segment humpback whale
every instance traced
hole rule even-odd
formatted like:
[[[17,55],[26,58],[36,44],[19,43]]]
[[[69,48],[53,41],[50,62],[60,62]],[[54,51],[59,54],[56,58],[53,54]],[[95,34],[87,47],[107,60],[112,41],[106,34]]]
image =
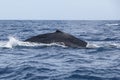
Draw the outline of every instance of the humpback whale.
[[[84,41],[78,38],[74,37],[74,36],[67,33],[63,32],[59,30],[54,31],[56,32],[50,33],[42,34],[35,36],[32,37],[25,40],[25,42],[29,42],[40,43],[47,43],[45,44],[53,43],[57,43],[70,47],[79,48],[83,48],[87,46],[87,42]]]

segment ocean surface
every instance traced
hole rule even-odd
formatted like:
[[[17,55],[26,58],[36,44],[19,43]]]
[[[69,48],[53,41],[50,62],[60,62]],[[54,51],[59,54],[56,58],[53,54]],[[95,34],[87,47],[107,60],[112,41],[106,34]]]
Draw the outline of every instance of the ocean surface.
[[[101,21],[97,20],[98,21],[92,20],[75,20],[71,21],[63,20],[0,20],[0,80],[120,80],[120,21],[116,20],[108,20],[110,21],[105,20]],[[23,41],[26,39],[39,34],[50,33],[55,32],[57,29],[73,35],[78,38],[84,40],[88,43],[87,48],[73,48],[62,45],[56,44],[57,43],[45,44],[41,44],[25,42]]]

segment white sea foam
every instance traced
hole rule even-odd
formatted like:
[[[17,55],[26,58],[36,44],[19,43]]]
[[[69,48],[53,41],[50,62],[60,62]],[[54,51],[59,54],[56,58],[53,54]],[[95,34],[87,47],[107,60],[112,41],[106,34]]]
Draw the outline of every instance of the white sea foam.
[[[109,24],[105,24],[105,25],[110,26],[118,26],[120,24],[115,23],[111,24],[113,23]]]
[[[94,44],[88,43],[87,46],[87,48],[99,48],[100,46],[96,44]]]
[[[57,43],[43,44],[45,43],[36,43],[28,42],[24,42],[19,40],[14,37],[8,37],[9,40],[7,41],[0,41],[0,47],[8,48],[12,48],[16,46],[21,46],[30,47],[34,47],[39,46],[37,47],[42,46],[56,46],[67,47],[63,44]]]
[[[120,48],[120,43],[119,42],[115,42],[111,41],[113,42],[109,41],[97,41],[95,42],[88,42],[87,48],[101,48],[99,47],[108,48]]]

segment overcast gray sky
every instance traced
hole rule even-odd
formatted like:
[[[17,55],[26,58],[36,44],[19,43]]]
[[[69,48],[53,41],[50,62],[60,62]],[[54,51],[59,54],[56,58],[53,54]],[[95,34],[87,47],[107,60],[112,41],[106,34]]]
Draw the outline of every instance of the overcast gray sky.
[[[46,20],[120,20],[120,0],[0,0],[0,19],[29,19]]]

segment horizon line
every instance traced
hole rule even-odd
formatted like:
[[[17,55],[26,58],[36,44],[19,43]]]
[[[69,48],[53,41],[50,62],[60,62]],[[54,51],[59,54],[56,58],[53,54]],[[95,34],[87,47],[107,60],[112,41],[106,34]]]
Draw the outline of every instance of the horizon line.
[[[120,20],[120,19],[0,19],[1,20],[56,20],[57,21],[62,20],[69,21],[82,20],[93,20],[91,21],[100,20],[98,21],[103,20]]]

